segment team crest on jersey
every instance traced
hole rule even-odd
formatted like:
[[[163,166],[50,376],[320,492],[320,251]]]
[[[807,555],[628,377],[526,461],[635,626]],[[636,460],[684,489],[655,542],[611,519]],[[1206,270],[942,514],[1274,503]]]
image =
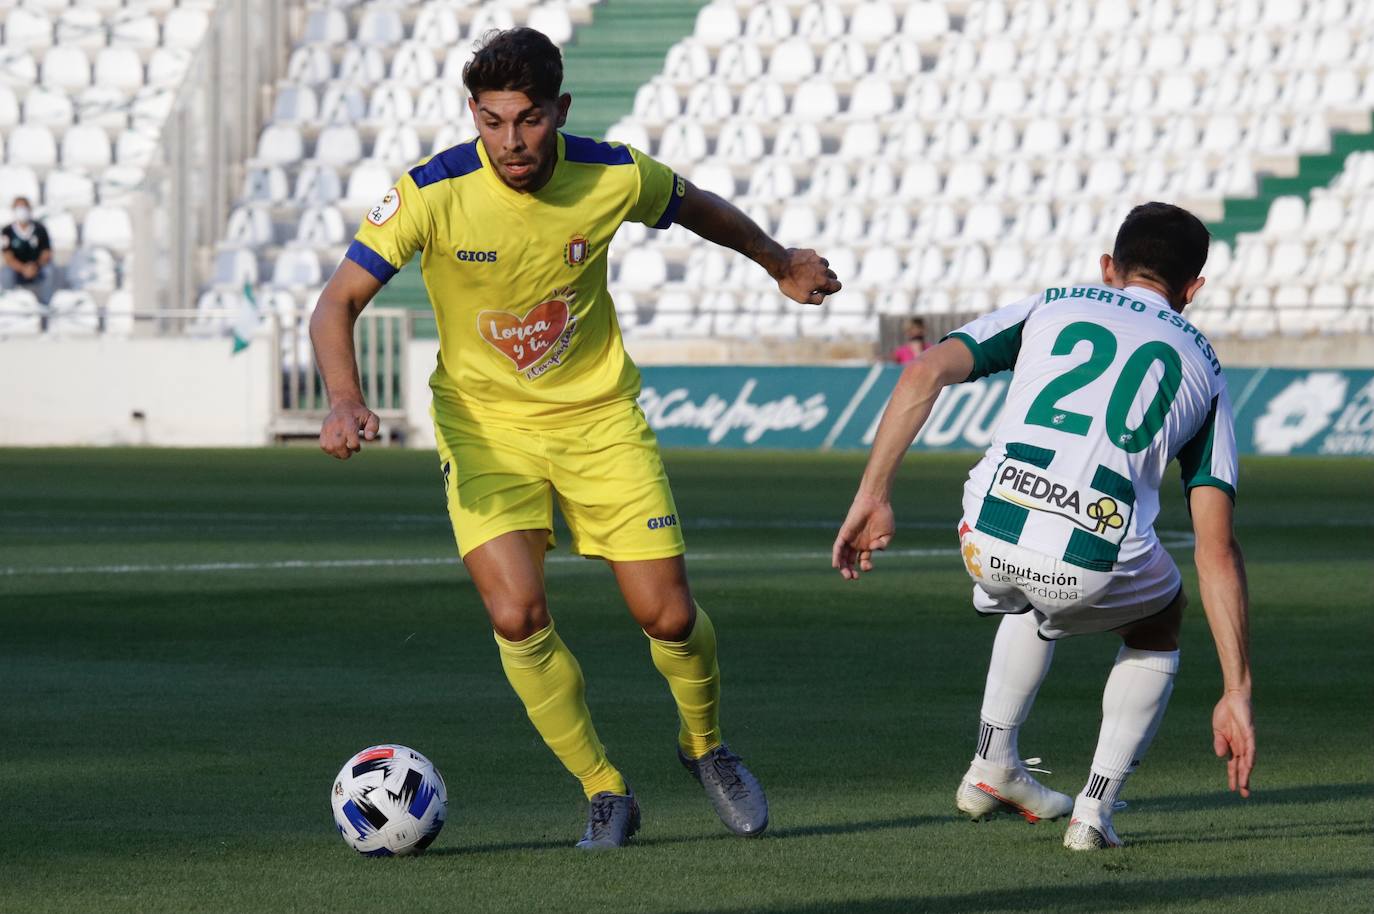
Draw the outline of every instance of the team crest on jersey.
[[[585,236],[578,234],[574,234],[565,246],[565,261],[569,267],[578,266],[584,263],[588,257],[590,244]]]
[[[997,498],[1028,509],[1064,518],[1086,531],[1118,545],[1124,539],[1131,506],[1122,504],[1118,499],[1089,486],[1083,486],[1037,466],[1009,457],[997,467],[989,494]]]
[[[401,198],[397,187],[392,187],[383,198],[381,202],[370,210],[367,215],[367,221],[375,226],[380,227],[386,224],[401,209]]]
[[[483,339],[508,358],[528,380],[534,380],[549,370],[562,364],[577,326],[577,317],[571,314],[571,306],[576,296],[575,289],[565,287],[555,291],[545,300],[534,306],[523,317],[508,311],[484,310],[478,314],[478,330]]]

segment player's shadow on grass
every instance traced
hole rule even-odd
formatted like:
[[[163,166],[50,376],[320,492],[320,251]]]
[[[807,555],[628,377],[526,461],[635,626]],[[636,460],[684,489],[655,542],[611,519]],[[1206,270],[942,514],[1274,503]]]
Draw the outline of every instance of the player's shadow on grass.
[[[1222,790],[1210,791],[1205,793],[1173,795],[1140,800],[1138,806],[1140,811],[1159,812],[1195,811],[1205,809],[1241,809],[1248,806],[1291,805],[1309,805],[1314,803],[1364,800],[1374,797],[1374,785],[1366,783],[1338,783],[1334,784],[1311,785],[1266,789],[1261,786],[1255,788],[1251,798],[1243,799],[1236,795]]]
[[[1369,874],[1362,870],[1344,870],[1335,872],[1291,872],[1279,874],[1248,873],[1229,876],[1170,877],[1159,879],[1134,879],[1126,872],[1119,878],[1079,884],[1040,885],[1006,889],[980,890],[968,893],[924,896],[918,895],[876,899],[844,899],[798,905],[728,907],[712,904],[712,914],[743,914],[748,911],[763,914],[917,914],[969,914],[992,911],[1006,912],[1052,910],[1059,914],[1095,914],[1146,907],[1156,910],[1172,910],[1174,905],[1192,908],[1212,898],[1230,903],[1246,897],[1280,896],[1299,888],[1308,893],[1323,889],[1334,889],[1342,883],[1366,883]],[[700,909],[683,909],[682,914]]]
[[[779,840],[808,837],[843,835],[894,829],[905,829],[949,823],[957,817],[952,816],[910,816],[858,822],[826,823],[770,828],[759,840]],[[439,856],[561,849],[571,847],[572,840],[547,840],[502,842],[463,846],[434,848],[427,852],[427,856]],[[699,843],[705,841],[737,841],[742,839],[723,831],[708,834],[643,836],[632,839],[631,847],[656,847]]]
[[[1316,822],[1270,822],[1238,826],[1233,825],[1219,826],[1204,833],[1191,832],[1184,834],[1174,831],[1165,834],[1133,836],[1127,840],[1132,847],[1152,847],[1229,844],[1252,841],[1276,840],[1287,841],[1326,839],[1341,837],[1369,837],[1370,826],[1367,820]]]

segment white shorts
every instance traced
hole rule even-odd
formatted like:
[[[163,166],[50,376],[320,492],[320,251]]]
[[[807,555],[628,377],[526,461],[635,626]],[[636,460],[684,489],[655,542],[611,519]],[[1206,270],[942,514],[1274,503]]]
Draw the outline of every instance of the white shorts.
[[[1071,635],[1114,630],[1152,616],[1167,608],[1180,591],[1182,578],[1171,556],[1157,541],[1150,552],[1109,572],[1092,571],[989,535],[964,522],[959,526],[961,551],[966,569],[975,583],[973,590],[974,610],[981,614],[1018,614],[1034,610],[1040,620],[1039,634],[1048,641]]]

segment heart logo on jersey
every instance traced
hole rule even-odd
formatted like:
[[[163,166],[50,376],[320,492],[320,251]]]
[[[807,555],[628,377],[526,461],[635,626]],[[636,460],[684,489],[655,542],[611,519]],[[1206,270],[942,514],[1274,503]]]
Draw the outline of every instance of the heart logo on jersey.
[[[576,295],[572,289],[564,288],[554,292],[550,298],[531,309],[523,318],[509,311],[484,310],[478,314],[479,332],[485,340],[509,358],[520,372],[530,368],[548,355],[552,351],[569,324],[571,304]]]

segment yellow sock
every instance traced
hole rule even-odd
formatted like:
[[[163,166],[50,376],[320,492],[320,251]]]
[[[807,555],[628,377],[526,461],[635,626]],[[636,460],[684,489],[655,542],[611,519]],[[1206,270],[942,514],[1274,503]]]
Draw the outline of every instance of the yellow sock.
[[[548,627],[521,642],[510,642],[495,634],[507,678],[526,708],[527,714],[542,738],[562,763],[580,782],[588,799],[601,791],[626,794],[626,784],[619,772],[611,765],[595,731],[584,697],[584,679],[577,661],[550,623]]]
[[[650,638],[651,655],[655,666],[667,681],[678,708],[680,720],[679,743],[684,754],[691,758],[698,758],[721,744],[719,717],[720,682],[715,631],[710,619],[698,604],[695,623],[686,642],[667,642]]]

